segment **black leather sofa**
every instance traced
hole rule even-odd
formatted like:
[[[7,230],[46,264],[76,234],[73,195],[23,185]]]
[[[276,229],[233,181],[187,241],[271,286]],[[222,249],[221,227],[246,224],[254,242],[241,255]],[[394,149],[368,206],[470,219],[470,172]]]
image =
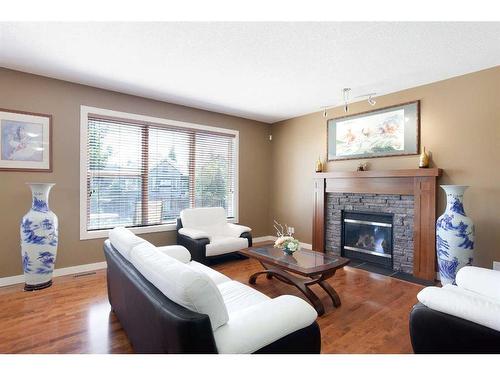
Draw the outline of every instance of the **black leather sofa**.
[[[217,353],[217,348],[208,315],[196,313],[177,304],[170,300],[153,285],[106,240],[104,247],[104,251],[107,263],[107,283],[109,300],[113,310],[125,331],[135,352],[140,353]],[[260,349],[256,353],[267,353],[271,354],[284,353],[307,353],[312,354],[321,352],[321,338],[318,323],[313,324],[292,333]]]
[[[182,220],[178,217],[176,222],[177,236],[177,244],[181,245],[187,248],[191,254],[192,259],[200,263],[205,264],[209,264],[210,259],[206,254],[206,245],[210,243],[210,240],[207,238],[193,239],[187,236],[183,235],[179,233],[179,229],[183,228]],[[252,237],[251,232],[245,232],[240,235],[241,238],[246,238],[248,242],[248,247],[252,247]]]
[[[500,332],[467,320],[458,317],[434,310],[418,302],[413,308],[410,314],[410,333],[412,346],[415,353],[422,354],[500,354]]]

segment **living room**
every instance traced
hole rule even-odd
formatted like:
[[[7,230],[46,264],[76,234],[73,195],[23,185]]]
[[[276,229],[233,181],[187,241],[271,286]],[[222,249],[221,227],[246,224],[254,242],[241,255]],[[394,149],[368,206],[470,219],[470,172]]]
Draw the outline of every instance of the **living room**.
[[[500,177],[495,167],[500,163],[500,22],[455,22],[344,22],[302,22],[296,14],[291,22],[144,22],[99,22],[87,16],[77,22],[22,21],[13,16],[0,22],[0,169],[3,213],[0,220],[0,354],[259,354],[377,354],[466,354],[500,354],[500,259],[498,222]]]

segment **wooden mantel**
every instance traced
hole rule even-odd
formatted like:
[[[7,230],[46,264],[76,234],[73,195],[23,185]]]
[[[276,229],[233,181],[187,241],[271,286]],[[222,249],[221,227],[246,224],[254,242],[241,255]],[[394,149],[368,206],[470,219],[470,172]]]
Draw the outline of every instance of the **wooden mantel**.
[[[414,169],[363,171],[338,171],[318,173],[314,174],[313,238],[312,243],[313,249],[324,252],[325,244],[325,211],[326,193],[358,193],[414,195],[414,259],[413,276],[420,278],[433,281],[435,277],[435,231],[436,209],[437,179],[442,174],[442,170],[437,168],[429,169]]]

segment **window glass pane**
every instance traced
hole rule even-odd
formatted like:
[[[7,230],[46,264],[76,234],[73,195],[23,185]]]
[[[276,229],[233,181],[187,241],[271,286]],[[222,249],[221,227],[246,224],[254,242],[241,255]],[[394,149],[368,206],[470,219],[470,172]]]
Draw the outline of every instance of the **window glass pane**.
[[[227,210],[228,217],[233,217],[234,171],[234,164],[233,160],[234,148],[234,143],[233,138],[221,135],[200,133],[195,136],[195,207],[223,207]]]
[[[98,170],[115,171],[125,173],[140,173],[141,169],[142,138],[141,137],[142,127],[136,126],[124,125],[120,123],[116,123],[97,120],[90,120],[88,129],[89,163],[89,169],[94,171]]]
[[[112,228],[116,226],[132,226],[141,224],[141,177],[114,176],[112,177],[92,177],[90,180],[90,189],[91,195],[89,201],[89,211],[88,230]]]
[[[189,183],[190,181],[189,175],[190,139],[190,133],[152,127],[150,129],[149,136],[148,191],[149,208],[148,213],[148,223],[163,223],[174,222],[182,210],[190,207]]]

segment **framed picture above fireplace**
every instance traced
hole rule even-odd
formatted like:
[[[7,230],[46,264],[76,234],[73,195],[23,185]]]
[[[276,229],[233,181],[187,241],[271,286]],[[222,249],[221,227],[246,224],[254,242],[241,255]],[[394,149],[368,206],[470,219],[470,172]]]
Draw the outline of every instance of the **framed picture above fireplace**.
[[[406,155],[414,155],[419,153],[420,125],[420,101],[415,101],[409,103],[401,104],[371,111],[342,117],[329,120],[327,124],[328,161]]]

